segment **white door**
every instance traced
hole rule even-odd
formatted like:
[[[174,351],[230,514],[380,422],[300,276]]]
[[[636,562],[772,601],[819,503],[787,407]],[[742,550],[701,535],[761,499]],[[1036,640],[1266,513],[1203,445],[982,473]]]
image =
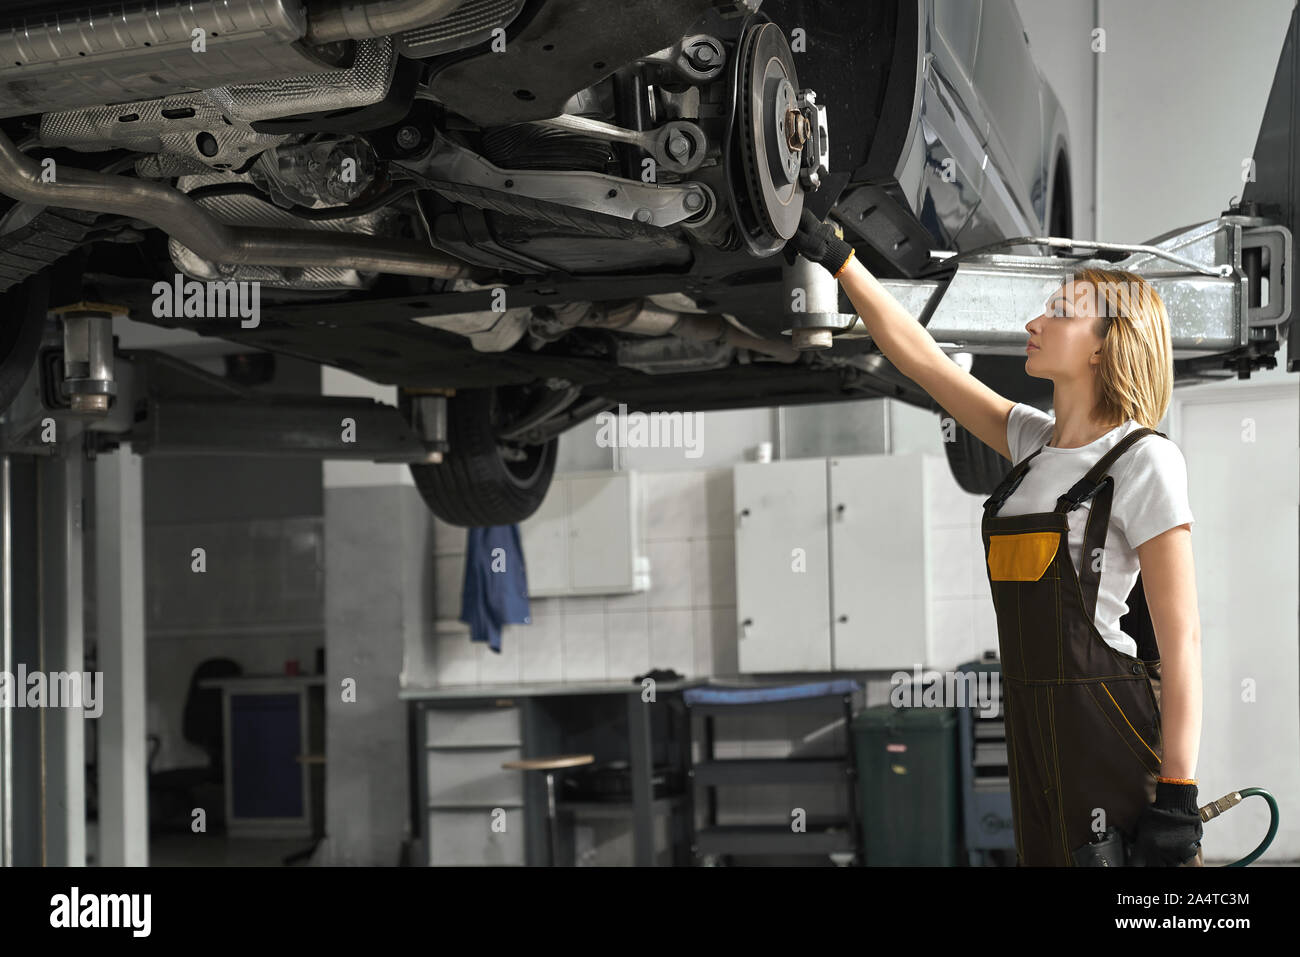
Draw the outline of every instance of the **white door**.
[[[1297,448],[1297,389],[1246,386],[1237,391],[1190,394],[1180,401],[1177,440],[1187,462],[1196,584],[1202,635],[1203,726],[1197,773],[1201,804],[1250,785],[1267,788],[1278,800],[1281,824],[1265,860],[1296,860],[1300,855],[1300,724],[1296,707],[1300,694],[1297,616],[1300,603],[1297,526],[1300,509],[1300,455]],[[1239,859],[1261,840],[1267,828],[1267,808],[1262,800],[1250,797],[1238,808],[1205,826],[1206,860]]]
[[[826,459],[812,458],[762,464],[749,462],[734,468],[734,497],[736,518],[737,613],[739,622],[738,663],[741,673],[830,670],[829,585],[827,524]]]
[[[833,581],[832,604],[834,663],[836,669],[861,670],[909,668],[926,663],[929,604],[922,457],[920,453],[898,455],[872,455],[830,459],[830,503]]]

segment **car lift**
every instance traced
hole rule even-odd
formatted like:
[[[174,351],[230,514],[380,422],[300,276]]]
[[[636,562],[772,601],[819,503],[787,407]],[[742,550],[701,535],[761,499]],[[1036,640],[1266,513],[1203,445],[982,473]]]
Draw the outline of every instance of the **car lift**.
[[[369,400],[338,397],[266,396],[156,351],[114,351],[111,331],[115,305],[80,303],[51,312],[41,354],[20,395],[0,419],[0,587],[3,623],[0,672],[13,674],[17,662],[46,672],[87,670],[83,629],[83,463],[93,459],[96,497],[97,654],[107,705],[96,724],[98,750],[99,864],[141,863],[147,845],[141,455],[252,454],[395,462],[438,462],[445,447],[445,395],[413,395],[410,420],[398,408]],[[1176,366],[1193,377],[1221,378],[1276,366],[1274,357],[1296,310],[1294,237],[1300,224],[1300,16],[1292,17],[1254,152],[1255,179],[1246,183],[1241,201],[1216,218],[1135,246],[1050,237],[1017,237],[998,247],[1048,247],[1061,255],[1013,255],[990,248],[937,256],[927,275],[882,282],[946,350],[1020,356],[1026,317],[1038,314],[1050,290],[1081,266],[1119,267],[1150,280],[1168,307]],[[75,711],[0,707],[0,864],[84,864],[87,858],[85,807],[86,722]],[[820,350],[868,335],[859,317],[838,311],[838,283],[802,257],[784,273],[786,285],[808,291],[807,312],[789,315],[795,347]],[[1287,335],[1287,372],[1300,372],[1300,344]],[[356,442],[340,442],[340,421],[354,419]],[[903,237],[864,236],[881,249]],[[126,443],[137,455],[104,455]],[[886,374],[887,361],[871,356]]]

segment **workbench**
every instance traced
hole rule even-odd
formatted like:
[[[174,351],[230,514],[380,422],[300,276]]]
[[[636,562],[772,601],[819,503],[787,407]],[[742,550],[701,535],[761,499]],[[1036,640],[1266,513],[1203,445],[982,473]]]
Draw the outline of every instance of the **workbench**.
[[[539,682],[447,685],[435,688],[405,688],[399,696],[410,703],[413,782],[413,832],[421,836],[425,862],[431,865],[541,865],[547,861],[545,780],[541,774],[501,769],[503,761],[572,753],[593,754],[597,765],[619,760],[629,763],[631,792],[628,800],[556,801],[559,816],[630,817],[634,864],[688,863],[691,803],[687,773],[690,766],[690,733],[680,692],[709,682],[706,678],[656,682],[653,701],[643,700],[642,686],[630,679],[619,681]],[[680,770],[685,785],[679,793],[654,795],[654,769],[667,766]],[[669,846],[664,853],[656,850],[656,821],[667,816]],[[560,863],[572,863],[571,840],[562,841]]]

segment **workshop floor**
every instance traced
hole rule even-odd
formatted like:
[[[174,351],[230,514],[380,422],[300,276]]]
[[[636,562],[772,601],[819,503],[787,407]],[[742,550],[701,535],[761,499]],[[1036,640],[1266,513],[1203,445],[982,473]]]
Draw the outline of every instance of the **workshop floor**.
[[[284,857],[309,849],[312,845],[311,839],[228,838],[220,835],[157,835],[150,840],[149,859],[151,866],[284,866]],[[295,866],[306,866],[310,860],[305,857],[294,862]]]

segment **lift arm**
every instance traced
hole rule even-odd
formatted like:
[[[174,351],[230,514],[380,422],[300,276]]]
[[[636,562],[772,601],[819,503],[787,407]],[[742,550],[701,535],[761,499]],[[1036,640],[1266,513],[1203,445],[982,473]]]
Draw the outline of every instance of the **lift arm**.
[[[1257,368],[1273,368],[1282,339],[1287,339],[1287,371],[1300,371],[1300,344],[1286,333],[1297,310],[1293,239],[1300,226],[1300,10],[1295,9],[1290,20],[1240,201],[1212,220],[1169,232],[1140,246],[1051,237],[1019,237],[961,254],[935,253],[931,270],[920,278],[881,280],[900,303],[923,323],[942,347],[955,351],[1020,356],[1024,348],[1026,317],[1037,315],[1050,294],[1072,271],[1087,266],[1119,268],[1134,272],[1150,282],[1167,305],[1178,377],[1226,369],[1244,378]],[[870,338],[859,316],[839,311],[838,285],[826,272],[801,258],[784,272],[788,304],[796,287],[804,291],[808,309],[786,314],[794,346],[805,349],[830,349],[836,340]],[[1015,249],[1031,250],[1051,249],[1055,255],[1011,255]]]

